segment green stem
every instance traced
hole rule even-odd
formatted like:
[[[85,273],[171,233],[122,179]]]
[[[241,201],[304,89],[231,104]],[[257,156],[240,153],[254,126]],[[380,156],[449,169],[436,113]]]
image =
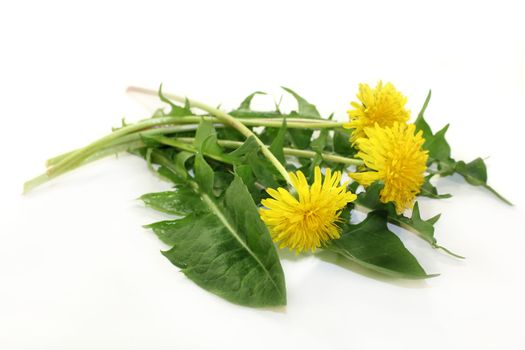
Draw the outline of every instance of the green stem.
[[[40,175],[24,183],[24,194],[32,189],[56,177],[74,169],[85,163],[85,160],[105,147],[121,143],[120,141],[127,138],[130,141],[136,141],[140,139],[140,134],[129,135],[141,130],[164,125],[169,125],[173,120],[178,118],[172,117],[167,117],[163,118],[157,118],[147,119],[119,129],[108,135],[92,143],[87,146],[50,159],[47,163],[49,167],[46,173]],[[185,131],[191,129],[195,129],[195,127],[180,126],[176,127],[175,126],[168,128],[162,128],[169,132]]]
[[[153,129],[144,130],[140,130],[141,134],[149,135],[160,134],[167,134],[171,132],[175,133],[181,131],[194,130],[196,127],[184,129],[178,124],[197,124],[202,120],[209,120],[209,121],[221,123],[221,121],[214,117],[208,116],[188,116],[184,117],[169,117],[173,119],[164,127],[160,128],[155,124]],[[319,121],[313,122],[307,119],[295,119],[293,120],[287,120],[287,128],[294,128],[320,129],[327,128],[339,128],[343,123],[338,123],[327,121]],[[239,121],[248,126],[281,127],[283,122],[283,118],[275,118],[271,120],[252,118],[238,118]],[[46,162],[46,166],[49,167],[55,166],[69,157],[73,154],[82,150],[82,148],[50,158]],[[115,140],[111,141],[109,144],[116,142],[121,143],[128,142],[129,139],[136,139],[138,134],[134,133],[119,137]]]
[[[350,165],[354,165],[359,166],[365,164],[361,159],[348,158],[329,153],[320,153],[322,159],[327,161],[344,164]],[[282,152],[286,155],[290,156],[294,156],[302,158],[314,158],[317,154],[316,152],[308,150],[301,150],[292,148],[284,147]],[[239,148],[243,143],[239,141],[227,140],[217,140],[218,144],[223,147],[228,148]],[[181,138],[172,139],[182,142],[190,144],[194,142],[194,138],[181,137]],[[267,145],[264,146],[268,147]]]
[[[174,117],[164,117],[160,118],[154,118],[141,121],[131,125],[125,126],[83,148],[71,153],[67,155],[56,165],[48,169],[47,174],[49,178],[53,178],[65,172],[81,163],[83,159],[93,153],[97,148],[101,148],[109,144],[119,138],[134,132],[155,126],[159,126],[173,123]]]
[[[142,136],[151,136],[161,134],[172,134],[180,132],[195,130],[197,129],[198,125],[174,125],[176,126],[171,126],[159,128],[155,128],[137,132],[123,136],[111,142],[106,145],[107,147],[111,147],[135,141],[141,140]],[[56,156],[47,160],[45,165],[49,168],[55,166],[59,163],[65,158],[70,155],[81,150],[81,148]]]
[[[89,156],[83,159],[81,163],[74,168],[67,170],[70,171],[78,167],[105,157],[117,154],[123,152],[129,152],[146,146],[141,139],[142,135],[170,134],[179,130],[172,128],[160,128],[145,131],[125,136],[104,148],[96,151]],[[195,138],[180,137],[182,138],[157,138],[156,140],[164,144],[194,153],[198,152],[192,145]],[[321,153],[321,156],[324,160],[349,165],[362,165],[362,161],[358,159],[347,158],[329,153]],[[284,147],[283,151],[286,156],[294,156],[302,158],[313,158],[317,153],[313,151],[305,150],[300,150]],[[24,187],[26,192],[31,189],[46,182],[51,179],[45,173],[27,182]],[[226,148],[237,148],[241,146],[243,142],[228,140],[218,140],[219,145]],[[205,156],[226,163],[231,164],[231,160],[210,154],[205,154]],[[67,155],[72,152],[49,159],[48,163],[52,165]]]
[[[261,149],[261,151],[265,156],[274,166],[283,177],[289,184],[292,184],[290,176],[284,167],[263,142],[247,127],[234,117],[218,109],[207,105],[203,103],[172,94],[165,94],[165,96],[178,102],[185,103],[186,101],[193,107],[209,113],[221,120],[226,124],[234,128],[246,137],[246,138],[253,137],[259,145]],[[135,92],[144,93],[145,89],[134,87],[129,87],[127,91],[130,92]]]

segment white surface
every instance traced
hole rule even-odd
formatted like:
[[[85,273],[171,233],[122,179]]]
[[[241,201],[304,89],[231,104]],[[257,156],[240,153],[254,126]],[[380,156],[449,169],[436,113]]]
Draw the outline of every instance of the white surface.
[[[7,349],[285,349],[300,348],[375,349],[524,349],[524,276],[523,103],[525,95],[525,28],[519,2],[437,2],[433,5],[395,1],[374,2],[324,1],[322,6],[301,2],[264,1],[256,5],[218,1],[119,3],[98,2],[1,2],[0,6],[0,103],[2,168],[0,215],[0,349]],[[43,160],[102,136],[124,116],[133,121],[150,113],[123,92],[129,83],[156,88],[163,81],[168,90],[214,104],[234,106],[247,94],[258,89],[279,95],[279,85],[292,87],[317,105],[323,113],[335,112],[342,119],[360,81],[374,83],[379,79],[391,81],[409,97],[410,108],[417,113],[430,87],[434,94],[426,116],[435,129],[451,122],[448,138],[456,158],[468,160],[488,155],[489,183],[517,204],[511,209],[482,189],[467,186],[457,177],[438,181],[439,190],[455,194],[450,200],[424,201],[422,209],[425,216],[443,213],[435,234],[441,244],[469,257],[461,262],[431,249],[409,233],[398,233],[428,271],[442,273],[438,278],[420,282],[384,281],[373,279],[312,257],[282,260],[287,280],[289,304],[283,312],[256,310],[232,305],[196,287],[157,252],[164,246],[141,225],[163,217],[134,200],[143,193],[168,187],[150,174],[141,160],[129,156],[101,161],[70,174],[26,196],[20,196],[23,181],[43,170]]]

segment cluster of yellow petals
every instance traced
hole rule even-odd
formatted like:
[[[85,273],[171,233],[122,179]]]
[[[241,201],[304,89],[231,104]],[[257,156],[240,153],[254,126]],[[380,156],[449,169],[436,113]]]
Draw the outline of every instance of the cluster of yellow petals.
[[[265,207],[260,210],[261,217],[269,229],[274,242],[278,243],[281,248],[286,247],[297,252],[313,250],[322,246],[327,240],[340,238],[340,230],[337,224],[342,209],[350,202],[356,199],[356,195],[347,190],[347,181],[340,186],[341,172],[337,171],[333,173],[328,168],[323,179],[320,168],[316,166],[313,184],[309,185],[307,180],[302,172],[290,173],[292,183],[295,193],[291,193],[284,188],[272,189],[267,189],[268,194],[273,198],[264,199],[261,203]]]
[[[379,81],[375,88],[371,88],[368,84],[360,84],[357,97],[361,102],[351,102],[351,105],[354,109],[348,111],[350,122],[344,126],[352,130],[351,142],[355,143],[359,137],[365,137],[365,129],[373,126],[377,124],[382,127],[391,127],[395,122],[406,123],[409,119],[410,115],[410,111],[405,108],[408,99],[403,95],[390,83],[383,85],[382,81]]]
[[[414,124],[407,124],[411,112],[405,108],[407,98],[403,95],[390,83],[384,84],[380,81],[374,89],[367,84],[360,84],[357,96],[361,103],[352,102],[353,110],[348,111],[350,122],[344,126],[352,130],[351,142],[358,148],[357,157],[362,159],[366,168],[361,172],[350,173],[350,177],[366,187],[377,181],[382,181],[384,186],[380,194],[380,200],[385,203],[393,202],[398,213],[402,213],[405,209],[411,207],[423,184],[428,154],[422,147],[425,141],[421,131],[416,133]],[[342,173],[326,169],[324,180],[320,168],[316,166],[313,184],[309,185],[307,180],[302,172],[290,173],[292,193],[283,188],[266,190],[271,197],[263,200],[260,215],[270,231],[272,238],[281,248],[286,247],[297,252],[307,251],[322,247],[328,240],[340,238],[339,222],[342,209],[349,203],[356,199],[356,195],[347,190],[347,182],[340,184]]]
[[[383,182],[384,186],[380,194],[380,200],[385,203],[394,202],[397,212],[400,213],[411,207],[424,181],[424,175],[428,158],[428,153],[421,148],[425,141],[421,131],[415,134],[415,126],[411,124],[407,125],[396,122],[390,127],[381,127],[377,124],[373,127],[365,128],[364,132],[366,137],[357,138],[356,143],[359,150],[356,156],[362,159],[371,171],[350,174],[350,176],[361,184],[367,186],[378,180]]]

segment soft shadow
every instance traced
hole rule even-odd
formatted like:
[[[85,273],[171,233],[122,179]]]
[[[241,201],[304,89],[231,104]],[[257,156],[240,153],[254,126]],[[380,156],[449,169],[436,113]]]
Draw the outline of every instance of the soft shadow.
[[[280,249],[276,247],[280,259],[282,259],[290,261],[300,261],[313,255],[312,253],[302,252],[304,253],[297,254],[293,251],[291,251],[288,249]]]
[[[333,252],[325,250],[317,252],[316,256],[321,260],[336,265],[369,278],[385,283],[405,288],[418,289],[427,288],[428,284],[425,279],[406,279],[390,277],[375,271],[363,267]]]

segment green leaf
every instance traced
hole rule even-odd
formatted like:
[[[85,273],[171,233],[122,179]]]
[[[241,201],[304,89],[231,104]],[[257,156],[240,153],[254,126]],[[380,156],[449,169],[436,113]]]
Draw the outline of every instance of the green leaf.
[[[182,216],[190,214],[203,205],[199,197],[195,196],[193,191],[185,187],[179,187],[177,191],[168,191],[145,194],[139,198],[148,206],[156,210],[170,214]]]
[[[251,103],[253,98],[257,95],[266,95],[266,93],[265,92],[257,91],[247,96],[242,102],[238,108],[238,110],[250,110],[251,108]]]
[[[451,149],[448,143],[445,138],[446,131],[448,130],[449,124],[447,125],[437,132],[434,136],[426,138],[426,140],[424,144],[424,148],[428,150],[430,159],[435,160],[442,161],[446,161],[450,159]]]
[[[487,183],[487,171],[486,166],[482,158],[477,158],[469,163],[465,163],[464,161],[458,161],[456,164],[455,171],[462,176],[470,184],[476,186],[480,186],[484,187],[490,191],[507,204],[511,205],[513,204],[497,192],[491,187]]]
[[[481,186],[487,183],[487,173],[486,166],[484,162],[481,158],[477,158],[469,163],[465,163],[464,161],[458,161],[456,164],[456,172],[463,176],[468,183],[475,186]]]
[[[320,132],[318,137],[312,141],[310,145],[312,150],[319,154],[322,153],[325,149],[328,141],[329,131],[328,129],[322,129]]]
[[[245,98],[238,108],[233,110],[229,112],[230,115],[239,118],[275,118],[282,117],[282,116],[279,110],[273,111],[255,111],[251,109],[251,103],[253,99],[256,95],[266,95],[266,93],[260,91],[256,91]]]
[[[388,221],[409,231],[414,233],[419,237],[427,242],[434,248],[441,249],[451,255],[460,258],[464,257],[454,253],[442,246],[438,245],[434,235],[435,232],[434,225],[439,218],[439,215],[433,217],[427,220],[420,219],[419,205],[416,201],[412,213],[412,217],[407,217],[402,214],[397,214],[393,202],[385,203],[380,202],[380,193],[384,185],[384,184],[378,181],[369,186],[364,192],[359,193],[355,202],[356,206],[369,210],[381,210],[386,212],[387,214]]]
[[[214,178],[214,174],[212,169],[204,159],[201,154],[197,154],[195,158],[194,170],[195,172],[195,181],[199,186],[202,192],[208,195],[213,195]]]
[[[429,92],[423,105],[421,109],[415,122],[416,130],[421,130],[425,139],[427,139],[433,136],[431,129],[427,122],[426,122],[424,118],[424,114],[428,106],[431,96],[431,90],[429,90]]]
[[[166,222],[151,225],[155,232],[166,241],[173,245],[173,248],[163,253],[173,264],[181,268],[185,275],[203,288],[235,303],[256,307],[276,306],[286,304],[286,296],[284,276],[276,251],[266,227],[260,218],[256,207],[240,177],[235,177],[225,194],[223,202],[219,203],[216,199],[203,193],[203,199],[208,210],[206,214],[194,215],[170,223]]]
[[[281,128],[279,128],[279,131],[277,135],[272,142],[269,148],[269,149],[282,164],[285,164],[286,162],[283,149],[284,146],[287,129],[286,119],[283,119],[283,122]]]
[[[427,220],[423,220],[420,215],[419,205],[417,201],[414,205],[411,218],[400,215],[395,219],[401,224],[401,226],[413,231],[426,241],[435,246],[437,242],[434,236],[435,231],[433,225],[437,222],[441,215],[439,214]]]
[[[255,183],[255,179],[254,175],[250,166],[245,164],[242,164],[234,166],[235,173],[241,178],[248,189],[255,203],[259,203],[261,199],[261,190],[257,187]]]
[[[420,191],[419,196],[422,196],[435,199],[440,199],[449,198],[453,196],[450,194],[438,194],[437,188],[431,183],[430,184],[430,180],[433,175],[432,174],[425,177],[425,180],[421,188],[421,193]]]
[[[313,132],[313,130],[307,129],[289,129],[289,133],[291,137],[293,145],[297,148],[300,149],[306,149],[310,148],[310,144]]]
[[[151,162],[160,165],[157,171],[160,175],[171,181],[175,184],[185,184],[187,177],[187,171],[185,167],[185,162],[195,154],[183,151],[176,154],[175,157],[175,161],[173,161],[173,149],[158,149],[144,148],[133,152],[133,153],[145,158],[148,154]]]
[[[224,150],[220,147],[217,142],[217,137],[215,129],[211,121],[205,120],[201,120],[198,127],[195,135],[194,146],[196,149],[206,154],[217,155],[222,155]]]
[[[456,161],[451,158],[447,158],[449,159],[445,159],[438,161],[437,165],[438,171],[434,173],[433,171],[429,170],[430,173],[434,174],[438,174],[443,177],[445,177],[451,175],[455,172],[456,165]]]
[[[431,128],[424,118],[424,114],[431,98],[431,92],[430,90],[422,108],[415,122],[416,130],[421,131],[425,140],[423,148],[429,151],[429,163],[436,161],[441,161],[445,162],[450,160],[451,150],[449,145],[445,138],[445,134],[449,126],[448,124],[434,135]]]
[[[181,268],[183,273],[201,287],[230,301],[243,305],[257,307],[276,306],[286,304],[286,294],[284,276],[275,247],[266,227],[260,218],[257,208],[241,178],[236,175],[222,197],[217,198],[210,189],[216,177],[202,156],[198,154],[195,160],[195,181],[189,179],[183,187],[193,199],[186,201],[185,205],[195,204],[194,210],[187,216],[181,219],[164,221],[148,225],[162,241],[174,247],[163,253],[173,264]],[[169,172],[174,168],[167,157],[158,157],[157,162]]]
[[[275,168],[266,158],[262,157],[260,151],[252,152],[250,156],[246,157],[246,162],[251,168],[256,177],[257,181],[265,187],[276,188],[280,186],[278,179],[282,179],[282,177],[275,169]]]
[[[334,130],[333,144],[333,148],[334,152],[342,156],[348,157],[352,157],[356,154],[356,150],[352,146],[349,140],[349,135],[342,131],[338,130]]]
[[[292,90],[288,88],[284,87],[282,87],[282,89],[291,94],[296,100],[298,104],[298,113],[302,116],[300,117],[311,118],[319,118],[321,117],[316,107],[312,104],[307,101],[302,97]]]
[[[170,107],[170,111],[167,113],[165,113],[161,110],[157,110],[154,115],[158,117],[163,116],[175,116],[173,117],[182,116],[188,116],[195,115],[191,111],[189,100],[187,98],[184,107],[181,107],[175,104],[169,99],[163,95],[162,90],[162,84],[161,84],[158,91],[158,95],[161,101],[167,103]]]
[[[182,235],[195,223],[197,215],[193,214],[189,214],[185,217],[180,219],[174,220],[167,220],[158,222],[144,226],[144,228],[148,228],[153,230],[157,237],[164,243],[168,245],[172,246],[178,243],[178,239],[180,239],[180,235]]]
[[[174,167],[173,167],[175,172],[183,179],[187,179],[188,175],[187,176],[186,162],[195,155],[193,153],[185,151],[181,151],[175,156]]]
[[[244,159],[248,156],[250,156],[253,152],[257,152],[258,151],[260,147],[256,140],[254,136],[250,136],[244,141],[242,145],[228,154],[231,158],[240,159]]]
[[[345,225],[340,239],[330,241],[327,249],[337,253],[346,258],[354,262],[367,268],[389,276],[410,279],[418,279],[432,277],[437,275],[428,275],[418,262],[416,258],[406,249],[400,239],[387,228],[387,214],[383,211],[374,211],[369,213],[364,221],[355,225]]]

